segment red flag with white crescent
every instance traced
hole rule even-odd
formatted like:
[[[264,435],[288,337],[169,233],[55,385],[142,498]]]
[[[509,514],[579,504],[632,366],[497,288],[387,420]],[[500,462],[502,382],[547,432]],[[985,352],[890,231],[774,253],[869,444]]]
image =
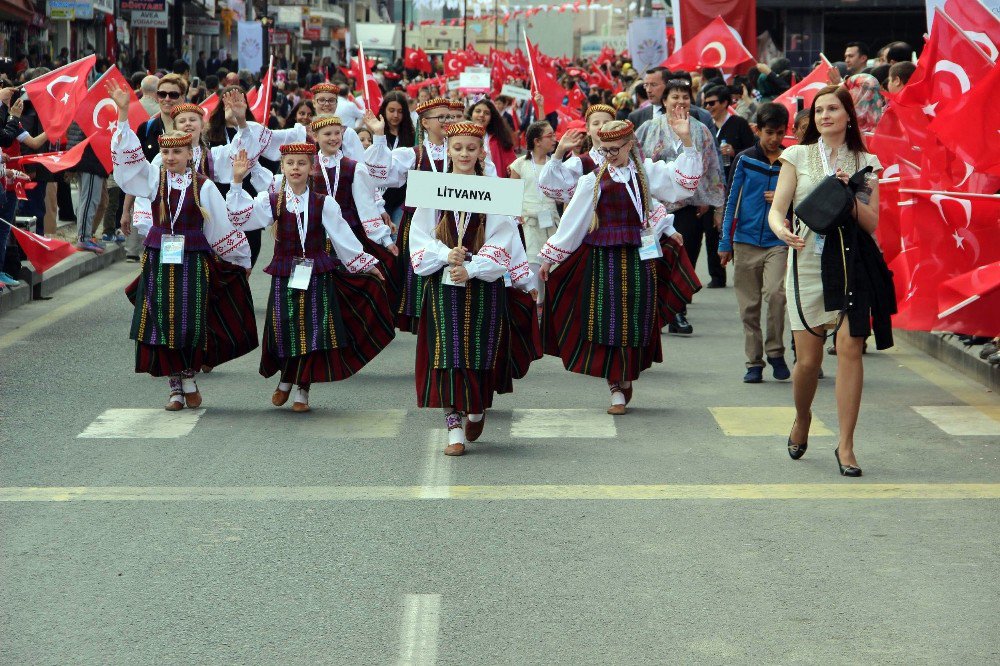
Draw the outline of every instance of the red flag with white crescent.
[[[271,101],[273,96],[273,56],[271,56],[267,72],[259,87],[255,91],[253,99],[251,99],[250,94],[247,95],[249,108],[256,121],[261,124],[266,125],[268,116],[270,112]]]
[[[13,234],[19,245],[37,273],[43,273],[78,250],[69,242],[52,238],[47,238],[32,232],[21,229],[13,225],[9,225]]]
[[[66,135],[66,131],[73,120],[73,113],[88,93],[87,80],[96,60],[96,54],[91,55],[54,70],[25,84],[24,89],[44,128],[51,142],[60,142]]]
[[[149,119],[149,114],[140,103],[131,86],[116,66],[112,65],[92,86],[76,110],[74,120],[86,136],[93,138],[90,145],[95,155],[101,162],[104,168],[110,173],[113,168],[110,145],[111,139],[118,126],[118,108],[108,95],[107,87],[108,81],[115,81],[123,89],[129,91],[130,97],[128,124],[134,130]]]

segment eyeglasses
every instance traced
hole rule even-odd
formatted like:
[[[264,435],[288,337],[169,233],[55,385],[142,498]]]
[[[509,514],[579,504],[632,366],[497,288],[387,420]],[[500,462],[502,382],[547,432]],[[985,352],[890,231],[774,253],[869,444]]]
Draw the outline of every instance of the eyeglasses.
[[[716,105],[716,104],[720,104],[722,102],[719,100],[706,100],[703,102],[703,106],[707,108],[708,107],[712,107]]]
[[[454,117],[450,115],[443,115],[439,116],[428,116],[424,119],[431,120],[436,120],[440,122],[446,122],[451,120]]]
[[[161,91],[156,92],[158,99],[164,100],[168,98],[172,100],[177,100],[181,98],[182,94],[178,91]]]
[[[626,146],[622,146],[614,147],[605,147],[599,148],[597,152],[604,157],[610,157],[612,158],[617,157],[620,152]]]

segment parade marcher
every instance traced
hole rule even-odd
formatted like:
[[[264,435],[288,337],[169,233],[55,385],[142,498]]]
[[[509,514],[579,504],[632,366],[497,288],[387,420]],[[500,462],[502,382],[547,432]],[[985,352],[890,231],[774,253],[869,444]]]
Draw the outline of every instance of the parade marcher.
[[[603,125],[598,136],[605,162],[598,171],[582,177],[574,195],[564,211],[558,232],[542,247],[540,277],[547,282],[542,329],[545,353],[561,357],[567,370],[606,379],[613,396],[609,414],[624,415],[632,393],[632,383],[651,363],[662,361],[660,330],[664,324],[660,304],[670,297],[660,294],[668,282],[657,273],[674,269],[663,264],[658,236],[677,234],[664,208],[651,198],[672,202],[691,197],[698,184],[702,163],[692,144],[687,114],[681,109],[674,109],[670,121],[685,149],[673,164],[642,162],[631,122],[614,120]]]
[[[391,229],[383,223],[379,204],[380,198],[376,185],[364,164],[359,170],[357,162],[345,156],[341,150],[344,127],[338,116],[321,116],[311,123],[311,132],[319,149],[316,159],[311,185],[318,194],[333,196],[340,207],[342,215],[349,225],[365,251],[378,259],[380,268],[387,281],[386,286],[390,303],[394,309],[398,303],[400,286],[393,280],[396,274],[395,265],[398,249],[392,239]]]
[[[373,123],[368,125],[375,135],[374,144],[366,151],[365,159],[370,169],[385,177],[383,187],[404,187],[410,169],[442,173],[447,171],[448,161],[445,128],[453,116],[448,99],[434,98],[414,108],[418,115],[416,145],[389,150],[384,135],[384,123]],[[408,208],[397,231],[397,245],[399,249],[399,259],[396,265],[397,275],[392,278],[401,288],[400,303],[396,313],[396,326],[401,330],[416,333],[420,310],[420,297],[423,291],[424,279],[419,275],[415,274],[410,260],[409,233],[410,221],[413,211]],[[486,175],[496,176],[493,164],[486,163]]]
[[[600,146],[599,131],[604,124],[615,119],[615,111],[613,107],[602,104],[595,104],[588,107],[585,116],[587,130],[585,134],[577,130],[568,130],[558,142],[552,157],[539,174],[539,187],[545,195],[559,202],[566,203],[572,198],[580,178],[600,168],[604,161],[599,151]],[[573,155],[566,158],[568,151],[580,149],[589,136],[591,146],[580,155]]]
[[[476,441],[483,430],[486,410],[492,405],[493,393],[508,386],[509,346],[501,342],[510,336],[504,276],[510,268],[510,258],[520,243],[514,222],[507,216],[416,208],[410,230],[411,260],[415,273],[425,279],[426,287],[421,299],[422,315],[419,320],[416,365],[416,387],[419,407],[443,407],[449,433],[445,455],[463,455],[466,441]],[[461,122],[448,126],[450,162],[446,171],[466,175],[483,175],[485,129],[473,123]],[[463,429],[462,414],[469,420]]]
[[[400,147],[413,146],[415,142],[415,131],[413,122],[410,115],[409,104],[405,95],[399,91],[389,91],[383,98],[382,104],[377,115],[384,119],[386,140],[389,149],[393,150]],[[398,187],[386,188],[383,192],[384,210],[390,216],[391,222],[394,226],[398,227],[403,217],[406,187]]]
[[[272,404],[280,407],[288,401],[294,384],[297,388],[292,408],[296,412],[309,412],[309,387],[314,383],[344,380],[359,371],[390,343],[394,335],[389,304],[375,258],[364,252],[333,197],[323,195],[308,187],[317,149],[314,144],[286,144],[280,148],[282,176],[253,199],[241,187],[252,161],[242,150],[233,165],[233,182],[225,203],[238,228],[274,228],[275,243],[273,261],[263,270],[272,277],[263,338],[260,374],[266,378],[280,372],[279,383],[272,396]],[[326,239],[331,241],[334,253],[327,251]]]
[[[812,102],[808,126],[802,143],[785,149],[780,158],[782,166],[768,220],[772,232],[792,249],[785,280],[789,316],[795,344],[796,358],[792,379],[796,416],[787,443],[789,455],[795,460],[805,455],[826,334],[832,328],[837,344],[836,393],[840,434],[835,453],[841,475],[855,477],[863,475],[854,452],[854,435],[860,408],[863,384],[862,350],[865,338],[874,331],[878,350],[892,346],[891,315],[897,311],[892,279],[873,236],[878,223],[879,201],[877,180],[870,179],[870,197],[867,204],[858,198],[850,215],[834,234],[818,235],[796,217],[793,228],[784,215],[791,204],[794,210],[826,177],[834,175],[846,183],[853,174],[866,167],[882,170],[878,158],[866,149],[849,90],[833,86],[821,89]]]
[[[555,145],[555,132],[546,121],[537,121],[529,126],[526,133],[526,138],[528,153],[514,161],[509,168],[511,178],[524,180],[524,195],[520,229],[523,236],[526,255],[536,274],[540,265],[537,257],[544,244],[556,230],[559,220],[559,214],[554,200],[543,195],[539,187],[539,176],[550,160],[549,156]]]
[[[315,106],[317,116],[333,116],[337,115],[338,104],[339,86],[331,83],[320,83],[313,86],[310,90],[313,94],[313,102]],[[364,156],[365,150],[353,126],[345,126],[343,135],[342,150],[347,157],[359,162],[364,162]]]
[[[702,158],[702,169],[696,193],[681,203],[664,201],[667,211],[675,214],[674,225],[684,238],[685,249],[692,265],[696,265],[706,231],[717,225],[720,229],[725,198],[725,178],[713,133],[703,124],[692,116],[690,126],[692,139],[695,148]],[[674,130],[672,118],[676,109],[688,114],[691,108],[691,83],[682,78],[667,81],[664,95],[665,113],[644,124],[636,133],[642,153],[655,161],[673,161],[684,150],[683,143]],[[688,335],[693,332],[693,327],[687,319],[686,308],[667,325],[670,333]],[[717,252],[708,256],[711,264],[718,262]],[[716,273],[716,268],[710,268],[710,273]]]
[[[108,85],[109,94],[119,110],[119,123],[111,144],[115,180],[125,193],[151,200],[151,220],[141,264],[141,274],[134,287],[135,307],[130,336],[137,344],[135,370],[157,377],[169,376],[169,398],[165,409],[172,411],[200,406],[203,400],[193,377],[204,362],[209,338],[209,319],[213,264],[209,257],[214,253],[221,260],[249,269],[249,249],[244,234],[231,223],[222,197],[214,183],[192,167],[192,135],[175,130],[164,133],[158,137],[161,165],[156,167],[146,161],[142,145],[128,124],[130,94],[113,82]]]
[[[487,159],[494,164],[499,177],[509,177],[509,168],[516,158],[513,133],[509,125],[504,121],[496,107],[490,99],[484,98],[475,102],[466,112],[466,118],[472,122],[481,126],[486,130],[485,145],[487,153]]]

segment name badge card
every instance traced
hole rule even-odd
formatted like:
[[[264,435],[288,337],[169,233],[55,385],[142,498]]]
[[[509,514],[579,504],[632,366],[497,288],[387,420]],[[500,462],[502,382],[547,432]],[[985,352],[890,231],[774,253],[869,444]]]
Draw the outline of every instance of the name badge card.
[[[312,259],[300,258],[295,258],[293,268],[289,284],[290,289],[305,290],[309,288],[314,262]]]
[[[409,170],[407,183],[406,206],[417,208],[427,208],[436,210],[504,215],[515,217],[522,215],[524,191],[524,179],[498,178]]]
[[[825,235],[816,234],[815,239],[814,250],[814,254],[818,256],[822,255],[825,242]]]
[[[161,237],[161,264],[182,264],[185,242],[185,237],[182,235],[174,235],[166,234]]]
[[[450,271],[452,267],[451,265],[444,267],[443,271],[441,283],[448,286],[463,288],[467,286],[467,281],[462,283],[457,283],[451,278]],[[467,271],[472,262],[463,262],[463,265]]]
[[[547,209],[540,210],[537,216],[539,229],[546,229],[554,227],[553,215],[551,210]]]
[[[509,271],[504,273],[503,278],[505,287],[509,287],[508,288],[513,286],[512,279]]]
[[[651,229],[643,232],[641,236],[641,245],[639,251],[640,260],[650,260],[662,257],[662,251],[654,231]]]

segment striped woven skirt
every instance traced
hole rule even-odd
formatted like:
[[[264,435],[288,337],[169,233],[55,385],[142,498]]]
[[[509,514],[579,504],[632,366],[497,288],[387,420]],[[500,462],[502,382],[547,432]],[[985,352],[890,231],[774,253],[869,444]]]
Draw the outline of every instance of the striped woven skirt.
[[[140,277],[126,288],[126,294],[134,305],[130,336],[136,343],[135,373],[147,373],[155,377],[174,375],[187,370],[198,370],[203,362],[207,343],[207,318],[210,284],[210,260],[207,252],[184,252],[182,264],[161,264],[159,248],[146,248],[143,254]]]
[[[245,269],[214,257],[211,264],[209,302],[207,318],[207,348],[204,358],[205,364],[216,367],[247,354],[258,347],[258,332],[253,301]]]
[[[264,328],[260,374],[267,377],[280,373],[281,381],[297,384],[338,381],[350,377],[361,369],[389,344],[394,336],[391,313],[383,282],[372,275],[347,273],[345,269],[340,268],[320,274],[313,274],[307,291],[288,288],[289,277],[273,275]]]
[[[501,343],[501,349],[508,349],[508,354],[498,354],[496,388],[497,393],[509,393],[513,391],[513,380],[523,378],[527,373],[531,363],[542,358],[542,344],[535,303],[529,294],[515,288],[507,288],[507,300],[508,322],[506,339]]]
[[[418,325],[421,312],[421,299],[427,278],[415,274],[410,261],[410,253],[409,232],[414,209],[405,208],[400,224],[397,237],[397,245],[399,253],[394,266],[393,283],[399,285],[399,301],[395,311],[395,325],[399,330],[414,333],[418,333]]]
[[[545,354],[560,356],[566,368],[572,372],[619,381],[630,381],[638,378],[641,371],[662,360],[659,314],[657,304],[657,262],[639,260],[637,247],[625,246],[605,247],[582,245],[567,260],[551,271],[543,311],[542,334]]]
[[[363,227],[351,227],[356,236],[361,243],[364,251],[377,259],[379,269],[385,278],[385,288],[390,307],[393,312],[397,312],[401,298],[403,279],[397,266],[401,258],[393,255],[387,248],[371,240],[365,235]]]
[[[438,272],[426,280],[422,315],[419,319],[416,360],[416,388],[419,407],[450,407],[466,413],[481,413],[492,405],[492,399],[497,386],[505,384],[501,373],[509,361],[498,362],[498,356],[508,354],[508,328],[507,291],[502,280],[489,282],[473,279],[464,288],[441,284],[442,272]]]
[[[655,260],[657,267],[657,304],[659,311],[661,328],[671,322],[677,314],[683,312],[686,305],[692,302],[694,294],[701,290],[702,285],[682,243],[664,235],[660,240],[663,257]]]

